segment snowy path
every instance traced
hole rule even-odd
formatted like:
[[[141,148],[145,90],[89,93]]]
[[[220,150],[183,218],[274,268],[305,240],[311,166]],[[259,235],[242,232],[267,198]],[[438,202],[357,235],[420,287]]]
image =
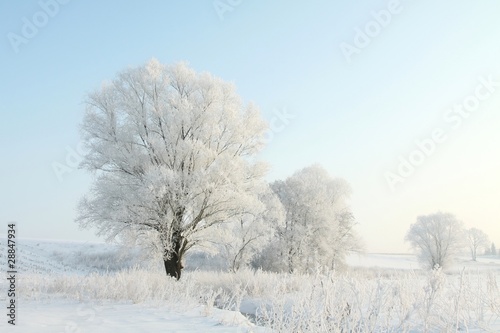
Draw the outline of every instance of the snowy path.
[[[207,316],[203,314],[203,308],[199,307],[182,313],[173,311],[164,306],[157,307],[152,305],[148,306],[143,304],[105,304],[97,305],[64,300],[28,301],[20,301],[15,327],[6,323],[4,318],[0,324],[0,332],[21,332],[25,333],[38,332],[56,333],[113,332],[129,333],[144,332],[211,332],[218,333],[269,332],[262,328],[253,326],[244,316],[237,312],[214,309]]]

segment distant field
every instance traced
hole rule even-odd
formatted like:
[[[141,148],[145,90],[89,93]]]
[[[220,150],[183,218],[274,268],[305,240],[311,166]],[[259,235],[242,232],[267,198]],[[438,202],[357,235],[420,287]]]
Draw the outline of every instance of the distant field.
[[[161,263],[144,255],[137,249],[130,249],[111,244],[90,242],[25,239],[19,239],[17,244],[18,248],[18,259],[20,271],[24,273],[83,274],[94,272],[117,271],[134,267],[161,267]],[[410,254],[390,254],[372,253],[360,254],[354,253],[347,257],[348,267],[359,268],[373,268],[401,270],[420,270],[420,266],[415,256]],[[500,271],[500,256],[478,256],[476,263],[471,261],[468,256],[464,255],[456,258],[451,271],[460,271],[464,268],[473,271]],[[186,263],[187,268],[194,270],[199,266],[206,270],[212,268],[219,269],[221,265],[217,258],[196,256]],[[1,237],[0,246],[5,246],[5,237]],[[6,251],[0,252],[0,258],[5,259]]]
[[[372,254],[351,254],[347,259],[348,265],[352,267],[378,268],[409,270],[420,269],[420,266],[415,256],[410,254]],[[471,258],[464,255],[455,258],[455,263],[451,269],[451,271],[459,271],[465,268],[466,270],[483,271],[496,271],[500,272],[500,256],[478,256],[476,262],[469,259]]]

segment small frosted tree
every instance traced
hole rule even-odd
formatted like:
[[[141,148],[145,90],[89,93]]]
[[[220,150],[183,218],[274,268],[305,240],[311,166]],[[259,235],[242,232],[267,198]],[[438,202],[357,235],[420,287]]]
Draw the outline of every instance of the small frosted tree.
[[[359,240],[354,230],[355,220],[346,202],[351,192],[346,180],[330,177],[325,169],[318,165],[314,165],[298,171],[284,181],[275,181],[271,186],[279,198],[285,210],[285,222],[282,227],[278,228],[276,243],[271,247],[276,247],[279,255],[281,264],[275,266],[284,267],[291,273],[297,271],[305,272],[321,268],[335,268],[343,262],[348,251],[359,248]]]
[[[446,268],[451,264],[453,255],[457,254],[463,246],[463,231],[462,224],[453,214],[439,212],[434,214],[419,216],[416,223],[412,224],[406,236],[406,240],[411,244],[412,248],[416,251],[421,264],[430,269],[442,268]]]
[[[183,266],[182,261],[187,251],[207,240],[207,231],[217,225],[253,212],[259,205],[257,194],[262,187],[265,168],[253,158],[263,146],[264,136],[267,127],[255,106],[243,104],[232,85],[207,73],[197,73],[182,63],[166,67],[154,59],[145,65],[125,70],[113,80],[87,96],[85,114],[82,125],[83,138],[88,150],[81,165],[95,175],[90,193],[80,202],[78,222],[83,227],[94,227],[109,240],[119,237],[135,238],[139,241],[152,242],[162,255],[167,275],[180,279]]]
[[[254,213],[240,216],[232,222],[219,227],[225,231],[222,232],[225,236],[219,246],[222,248],[222,253],[228,264],[229,269],[234,272],[238,271],[242,267],[247,266],[261,253],[266,245],[273,240],[274,233],[274,227],[282,224],[284,217],[284,211],[280,202],[272,190],[267,186],[259,197],[262,203],[259,209],[255,209]]]
[[[470,250],[471,258],[473,261],[477,261],[477,256],[478,250],[483,249],[488,249],[490,244],[488,236],[482,231],[476,228],[471,228],[466,231],[466,237],[469,250]]]

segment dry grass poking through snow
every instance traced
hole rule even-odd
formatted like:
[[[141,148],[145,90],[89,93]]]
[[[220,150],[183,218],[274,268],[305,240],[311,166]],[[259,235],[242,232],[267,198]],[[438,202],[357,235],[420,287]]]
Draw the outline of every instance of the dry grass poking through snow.
[[[33,299],[52,297],[86,300],[127,300],[135,303],[150,302],[188,308],[203,303],[208,314],[215,307],[233,310],[239,310],[248,315],[259,325],[268,327],[280,332],[440,332],[476,330],[490,332],[500,331],[500,304],[499,277],[494,273],[463,272],[459,274],[447,275],[439,271],[430,273],[387,271],[358,270],[340,274],[290,275],[247,270],[236,273],[198,272],[187,272],[180,281],[166,278],[162,272],[136,268],[118,272],[106,273],[92,273],[85,276],[70,275],[52,276],[35,274],[22,276],[19,286],[21,295]]]

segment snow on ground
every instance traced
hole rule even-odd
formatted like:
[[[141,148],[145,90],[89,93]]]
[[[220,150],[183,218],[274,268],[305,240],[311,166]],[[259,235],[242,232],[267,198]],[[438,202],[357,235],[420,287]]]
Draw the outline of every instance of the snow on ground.
[[[44,297],[40,300],[30,300],[18,293],[16,327],[8,324],[5,310],[0,323],[0,332],[48,332],[52,333],[67,332],[219,332],[267,332],[264,328],[257,327],[239,312],[199,306],[186,310],[184,305],[181,310],[166,305],[136,304],[121,302],[101,301],[97,304],[89,301],[68,300],[51,296]],[[135,250],[124,250],[121,246],[99,243],[26,239],[17,239],[16,262],[18,266],[17,283],[21,283],[24,274],[39,274],[45,276],[84,276],[94,272],[106,272],[133,267],[141,262],[139,253]],[[0,237],[0,261],[6,262],[6,237]],[[7,292],[1,292],[0,297],[0,304],[7,304]],[[0,290],[7,290],[6,281],[0,281]]]
[[[353,253],[347,257],[347,264],[352,267],[377,268],[398,269],[411,270],[420,268],[415,256],[407,254],[361,254]]]
[[[458,271],[464,267],[468,270],[477,271],[496,271],[500,273],[500,256],[478,256],[475,262],[470,259],[471,258],[466,256],[462,256],[457,258],[453,268]]]
[[[139,255],[136,250],[127,250],[117,245],[90,242],[25,239],[16,239],[16,261],[18,264],[18,272],[23,273],[52,274],[87,274],[92,272],[111,271],[132,267],[137,263]],[[5,247],[5,237],[0,237],[0,249]],[[6,251],[1,251],[0,256],[2,260],[6,255]]]
[[[415,255],[409,254],[364,254],[352,253],[347,258],[347,264],[352,267],[372,268],[376,268],[394,270],[417,270],[421,268]],[[453,265],[447,272],[458,272],[465,268],[467,271],[497,271],[500,273],[500,256],[478,256],[477,261],[473,261],[466,255],[456,257]]]
[[[255,327],[242,315],[238,312],[214,309],[208,314],[201,306],[185,312],[178,312],[168,307],[142,304],[112,303],[106,303],[98,305],[90,303],[81,303],[77,301],[57,300],[46,300],[44,301],[21,301],[16,327],[9,326],[3,319],[0,325],[0,332],[15,332],[32,333],[45,332],[50,333],[83,332],[118,332],[122,333],[153,332],[212,332],[216,333],[255,332],[267,332],[264,328]]]
[[[256,326],[239,312],[218,309],[214,306],[169,304],[161,301],[146,301],[135,304],[121,300],[84,300],[73,299],[69,296],[50,294],[33,297],[25,295],[18,295],[17,324],[15,328],[7,324],[5,313],[1,316],[5,318],[0,321],[0,332],[168,332],[268,332],[269,330]],[[72,277],[81,285],[81,279],[91,274],[120,271],[140,264],[147,268],[138,250],[130,249],[126,250],[118,246],[99,243],[71,242],[25,239],[17,239],[18,283],[22,283],[23,276],[39,275],[50,278],[61,277]],[[346,259],[349,266],[362,269],[378,269],[385,272],[398,271],[421,270],[415,256],[407,254],[352,254]],[[459,272],[465,267],[468,272],[491,272],[495,275],[500,274],[500,257],[482,256],[475,263],[466,256],[460,256],[451,271]],[[250,315],[255,314],[257,307],[270,303],[268,299],[245,297],[240,304],[239,310]],[[5,237],[0,237],[0,261],[6,263],[6,246]],[[4,304],[7,300],[6,292],[0,292],[0,304]],[[0,283],[0,290],[7,290],[5,278]],[[500,322],[493,326],[500,327]]]

